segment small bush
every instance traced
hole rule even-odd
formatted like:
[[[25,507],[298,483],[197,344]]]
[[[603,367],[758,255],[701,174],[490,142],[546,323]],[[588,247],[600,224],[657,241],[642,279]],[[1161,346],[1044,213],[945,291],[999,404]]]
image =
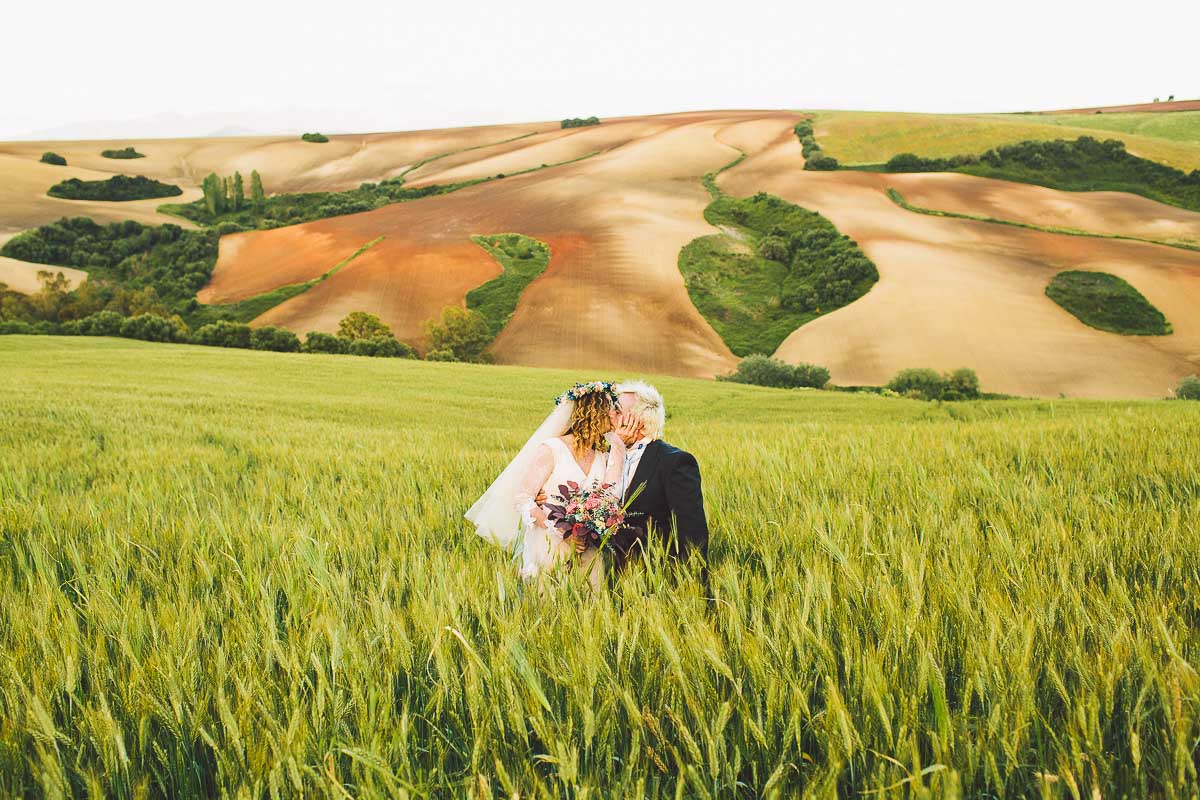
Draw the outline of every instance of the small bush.
[[[486,318],[479,312],[456,306],[451,306],[444,309],[440,318],[426,322],[426,331],[429,339],[431,351],[451,351],[455,360],[467,362],[486,362],[490,360],[484,351],[492,340],[492,333]]]
[[[732,382],[779,388],[822,388],[830,381],[830,370],[820,366],[808,364],[792,365],[763,354],[753,354],[744,358],[733,372],[717,379]]]
[[[48,152],[43,153],[40,159],[41,163],[59,166],[66,166],[67,162],[65,158],[56,153],[48,151]]]
[[[807,159],[804,165],[804,170],[817,171],[833,171],[839,169],[839,163],[836,158],[819,153]]]
[[[329,141],[328,137],[318,132],[306,133],[302,134],[301,139],[306,142],[317,143],[325,143]]]
[[[145,158],[144,154],[139,153],[131,146],[119,150],[111,149],[104,150],[100,153],[103,157],[113,159],[128,159]]]
[[[374,338],[353,340],[349,344],[349,354],[354,355],[377,357],[406,358],[416,358],[417,354],[414,349],[390,336],[379,336]]]
[[[247,324],[222,320],[202,326],[196,331],[193,337],[195,343],[208,346],[248,349],[252,347],[251,337],[252,331]]]
[[[21,321],[9,320],[11,321],[0,321],[0,335],[18,334],[22,334],[26,335],[35,333],[34,329],[29,323]]]
[[[946,385],[946,393],[943,398],[947,400],[976,399],[980,396],[980,385],[978,377],[974,370],[967,368],[958,368],[944,376],[944,381]]]
[[[425,361],[444,362],[454,362],[458,361],[453,351],[446,349],[435,349],[428,352],[425,357]]]
[[[307,333],[302,349],[304,353],[346,354],[349,350],[349,340],[326,333],[314,331]]]
[[[886,389],[905,397],[930,401],[953,401],[975,399],[980,396],[979,380],[975,372],[968,368],[961,368],[940,375],[936,370],[925,368],[911,368],[902,370],[887,384]]]
[[[349,340],[371,339],[383,336],[393,337],[392,331],[378,316],[360,311],[356,311],[349,314],[339,322],[338,337]]]
[[[114,311],[105,310],[83,318],[80,322],[79,331],[81,335],[90,336],[120,336],[121,328],[126,318]]]
[[[946,383],[941,374],[932,369],[924,368],[910,368],[902,370],[893,377],[886,388],[901,395],[926,400],[940,400],[946,390]]]
[[[1200,377],[1194,376],[1187,376],[1180,382],[1175,391],[1175,398],[1182,400],[1200,400]]]
[[[168,319],[154,314],[143,314],[123,320],[119,334],[123,337],[158,342],[169,342],[186,341],[188,337],[187,327],[178,316]]]
[[[250,337],[250,345],[251,349],[279,352],[300,352],[300,342],[297,336],[290,330],[274,326],[263,326],[251,330]]]

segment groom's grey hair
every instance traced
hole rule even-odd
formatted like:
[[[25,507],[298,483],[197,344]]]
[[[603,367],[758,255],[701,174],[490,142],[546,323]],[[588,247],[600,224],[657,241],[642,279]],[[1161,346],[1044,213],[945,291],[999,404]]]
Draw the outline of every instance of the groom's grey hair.
[[[665,406],[662,396],[656,388],[643,381],[632,381],[619,384],[616,388],[618,394],[631,393],[636,396],[636,400],[632,408],[622,408],[623,412],[631,413],[642,422],[644,435],[653,440],[662,439],[665,422]]]

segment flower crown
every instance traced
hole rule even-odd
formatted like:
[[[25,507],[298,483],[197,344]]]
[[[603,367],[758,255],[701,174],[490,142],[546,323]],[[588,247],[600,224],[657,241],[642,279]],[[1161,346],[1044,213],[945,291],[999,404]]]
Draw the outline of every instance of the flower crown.
[[[601,393],[606,394],[615,405],[618,401],[617,394],[612,383],[603,381],[596,381],[587,383],[576,383],[573,387],[556,398],[555,404],[559,405],[567,401],[577,401],[588,394]]]

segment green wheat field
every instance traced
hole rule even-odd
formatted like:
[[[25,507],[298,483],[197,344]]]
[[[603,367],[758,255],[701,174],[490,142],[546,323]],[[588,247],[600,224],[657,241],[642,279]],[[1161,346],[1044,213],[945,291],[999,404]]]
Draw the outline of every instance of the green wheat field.
[[[1200,405],[1182,402],[986,401],[946,405],[862,395],[776,390],[692,380],[656,379],[668,402],[667,439],[699,456],[712,531],[712,604],[658,563],[633,571],[613,591],[591,595],[573,575],[541,592],[522,587],[504,553],[474,537],[460,517],[573,380],[631,376],[148,344],[130,340],[5,336],[0,349],[0,795],[18,797],[631,797],[1197,797],[1200,759]]]

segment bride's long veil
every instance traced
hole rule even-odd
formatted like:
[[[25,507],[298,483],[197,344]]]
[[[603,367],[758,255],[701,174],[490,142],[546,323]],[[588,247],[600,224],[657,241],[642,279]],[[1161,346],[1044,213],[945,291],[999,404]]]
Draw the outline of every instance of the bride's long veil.
[[[566,400],[555,407],[514,458],[465,514],[466,519],[474,524],[478,535],[504,548],[511,549],[518,538],[520,531],[519,515],[516,508],[515,496],[522,480],[533,461],[538,447],[546,439],[562,435],[568,427],[574,405],[574,401]]]

